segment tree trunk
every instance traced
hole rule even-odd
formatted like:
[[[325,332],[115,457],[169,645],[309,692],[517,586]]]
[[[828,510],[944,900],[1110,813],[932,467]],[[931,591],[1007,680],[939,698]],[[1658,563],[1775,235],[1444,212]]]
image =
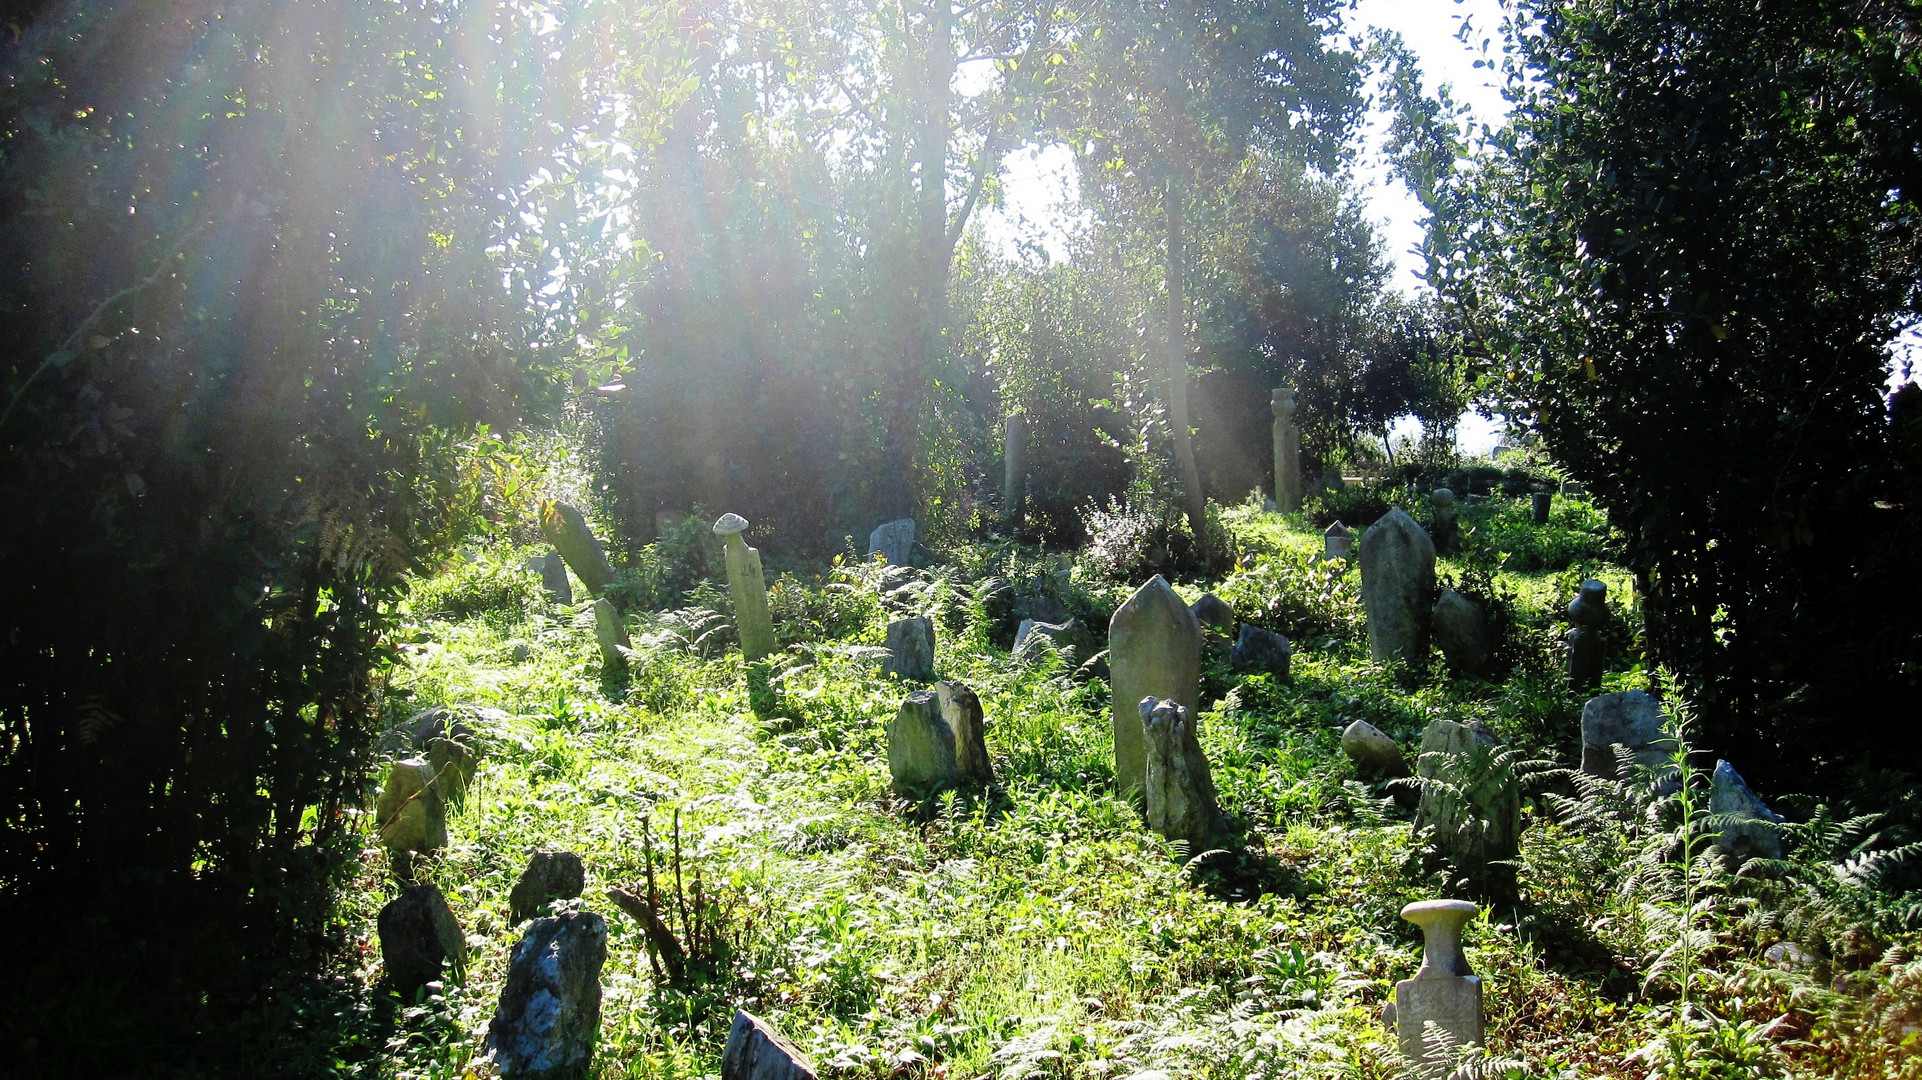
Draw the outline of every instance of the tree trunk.
[[[1168,348],[1165,360],[1164,380],[1175,463],[1182,488],[1184,508],[1199,549],[1205,558],[1209,554],[1206,526],[1206,496],[1201,484],[1191,439],[1186,362],[1185,307],[1183,293],[1183,275],[1185,260],[1181,191],[1177,182],[1170,180],[1164,192],[1167,239]]]

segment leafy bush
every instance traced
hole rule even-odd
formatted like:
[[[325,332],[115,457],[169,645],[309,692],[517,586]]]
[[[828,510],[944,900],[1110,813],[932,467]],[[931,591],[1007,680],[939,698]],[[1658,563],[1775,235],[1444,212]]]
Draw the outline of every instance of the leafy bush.
[[[1534,525],[1529,500],[1496,497],[1485,502],[1467,504],[1460,514],[1460,544],[1465,559],[1487,566],[1500,565],[1514,571],[1563,570],[1579,562],[1597,562],[1612,554],[1612,536],[1605,516],[1590,503],[1556,497],[1553,502],[1549,521],[1543,525]]]
[[[1305,500],[1304,513],[1317,527],[1324,528],[1338,521],[1349,527],[1359,541],[1361,531],[1374,524],[1394,506],[1399,506],[1413,514],[1427,501],[1403,483],[1388,480],[1372,479],[1348,485],[1336,491],[1324,491]]]
[[[1347,560],[1327,560],[1297,549],[1262,557],[1254,567],[1231,574],[1216,589],[1217,594],[1232,606],[1240,619],[1298,640],[1320,637],[1358,640],[1366,625],[1360,598],[1359,575]]]
[[[701,582],[726,583],[725,559],[722,544],[698,513],[671,524],[656,541],[635,550],[622,559],[607,595],[623,611],[663,611],[682,607]]]
[[[523,551],[507,549],[473,561],[464,561],[439,575],[416,582],[409,593],[408,608],[418,618],[463,619],[482,614],[519,618],[542,603],[543,593],[539,576],[526,568]]]

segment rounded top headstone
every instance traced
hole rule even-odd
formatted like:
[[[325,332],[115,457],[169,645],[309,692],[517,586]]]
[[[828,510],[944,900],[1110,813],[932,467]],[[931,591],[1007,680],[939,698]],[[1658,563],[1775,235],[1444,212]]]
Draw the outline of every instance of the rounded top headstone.
[[[1431,499],[1434,505],[1440,507],[1452,506],[1455,502],[1454,493],[1448,488],[1437,488],[1432,494]]]
[[[745,519],[735,513],[726,513],[714,523],[712,529],[715,535],[724,537],[736,535],[744,531],[750,525]]]
[[[1609,612],[1606,601],[1607,587],[1605,583],[1594,579],[1587,579],[1582,582],[1576,599],[1569,604],[1568,613],[1576,624],[1584,626],[1600,626],[1608,620]]]

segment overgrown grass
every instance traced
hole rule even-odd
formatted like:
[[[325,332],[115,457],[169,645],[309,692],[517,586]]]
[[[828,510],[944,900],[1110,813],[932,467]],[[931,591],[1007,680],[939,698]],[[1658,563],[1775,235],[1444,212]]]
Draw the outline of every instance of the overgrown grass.
[[[1355,570],[1318,561],[1320,537],[1292,521],[1239,508],[1223,515],[1254,563],[1222,580],[1177,582],[1190,597],[1211,586],[1246,615],[1296,639],[1292,679],[1233,675],[1219,647],[1206,658],[1200,737],[1243,842],[1227,853],[1180,852],[1144,829],[1136,809],[1112,797],[1107,684],[1047,656],[1016,663],[1005,652],[1015,600],[1048,594],[1100,631],[1125,586],[1061,575],[1051,559],[1010,546],[959,551],[952,566],[907,574],[862,563],[776,584],[783,646],[759,692],[702,610],[629,615],[635,646],[626,673],[604,672],[585,610],[525,601],[423,620],[389,689],[392,718],[438,703],[466,706],[486,756],[444,851],[427,865],[468,932],[473,956],[466,983],[382,1008],[373,916],[395,888],[371,839],[344,913],[354,936],[338,974],[365,1005],[315,1029],[345,1066],[397,1077],[461,1077],[479,1048],[519,929],[507,920],[507,893],[531,849],[560,846],[582,854],[590,877],[582,904],[609,917],[600,1076],[676,1077],[714,1073],[733,1006],[767,1015],[834,1077],[1344,1077],[1389,1077],[1402,1067],[1378,1007],[1419,961],[1419,934],[1397,911],[1438,891],[1388,790],[1356,777],[1337,743],[1343,726],[1364,718],[1411,749],[1429,719],[1481,720],[1530,754],[1574,763],[1580,700],[1560,679],[1553,650],[1572,575],[1600,572],[1625,602],[1627,579],[1598,561],[1496,577],[1514,597],[1524,659],[1502,683],[1384,669],[1365,660]],[[1485,978],[1495,1076],[1617,1075],[1732,1076],[1922,1075],[1918,926],[1875,880],[1843,881],[1834,829],[1792,848],[1788,864],[1742,878],[1710,859],[1693,881],[1718,902],[1698,912],[1692,999],[1717,1022],[1682,1031],[1683,1054],[1628,1056],[1673,1031],[1674,984],[1650,938],[1676,900],[1637,866],[1666,859],[1662,802],[1626,789],[1577,789],[1563,779],[1560,796],[1526,806],[1519,903],[1490,911],[1467,930],[1469,959]],[[980,692],[998,785],[910,806],[888,792],[884,726],[909,688],[881,679],[872,653],[887,618],[932,613],[941,627],[938,668]],[[644,876],[643,829],[659,843],[678,813],[686,863],[725,910],[723,967],[686,987],[656,985],[639,928],[605,899]],[[1763,962],[1764,949],[1792,933],[1817,964],[1791,973]],[[1631,635],[1622,637],[1608,688],[1641,684]],[[692,586],[681,594],[724,610],[718,590]],[[492,581],[495,570],[456,568],[460,581]]]

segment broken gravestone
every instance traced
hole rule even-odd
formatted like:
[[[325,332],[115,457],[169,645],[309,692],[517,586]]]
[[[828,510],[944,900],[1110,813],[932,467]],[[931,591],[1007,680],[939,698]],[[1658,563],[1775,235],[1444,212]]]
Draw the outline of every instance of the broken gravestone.
[[[1515,869],[1508,863],[1519,856],[1520,794],[1508,769],[1502,768],[1497,759],[1502,742],[1480,722],[1461,724],[1437,718],[1425,728],[1416,770],[1423,782],[1414,821],[1417,830],[1432,830],[1435,849],[1473,885],[1502,896],[1511,891]]]
[[[1360,557],[1363,601],[1365,609],[1370,658],[1379,663],[1419,664],[1426,652],[1426,625],[1435,585],[1434,548],[1429,536],[1407,513],[1398,507],[1390,509],[1362,538]]]
[[[1197,706],[1202,631],[1192,612],[1161,576],[1156,575],[1139,588],[1112,616],[1109,635],[1116,787],[1119,794],[1140,792],[1145,775],[1140,704],[1144,698],[1171,700],[1189,707]]]
[[[1408,775],[1406,760],[1398,743],[1388,735],[1364,720],[1357,719],[1342,732],[1341,747],[1360,774],[1392,779]]]
[[[764,1021],[737,1009],[726,1043],[720,1070],[720,1080],[816,1080],[816,1072],[813,1065],[801,1051]]]
[[[1492,652],[1491,634],[1483,606],[1452,589],[1445,589],[1432,610],[1433,638],[1452,668],[1463,673],[1476,674],[1487,664]]]
[[[553,901],[581,897],[585,883],[584,864],[579,855],[569,851],[535,851],[510,892],[510,919],[517,922],[536,917]]]
[[[543,590],[552,602],[560,604],[573,604],[573,594],[565,563],[558,550],[550,550],[548,554],[529,561],[540,564],[534,567],[541,575]]]
[[[601,991],[599,975],[606,956],[607,930],[601,915],[585,911],[572,911],[532,921],[511,953],[509,971],[488,1033],[487,1052],[504,1076],[529,1080],[582,1080],[589,1074],[600,1021]]]
[[[543,534],[578,578],[591,596],[600,597],[613,582],[614,572],[602,547],[589,528],[580,512],[568,503],[550,502],[543,505],[539,522]]]
[[[888,565],[908,566],[916,534],[916,525],[912,518],[902,518],[881,525],[874,529],[870,536],[868,554],[882,553]]]
[[[1148,826],[1169,840],[1187,841],[1195,854],[1224,831],[1225,825],[1218,803],[1209,765],[1198,743],[1194,718],[1189,709],[1173,701],[1144,698],[1138,705],[1144,749],[1144,801]]]
[[[751,661],[767,656],[777,650],[759,550],[746,545],[741,535],[750,524],[738,515],[729,512],[716,521],[712,528],[714,534],[723,538],[727,576],[735,610],[736,624],[744,660]]]
[[[1459,941],[1465,924],[1479,912],[1478,904],[1459,900],[1434,900],[1412,903],[1402,908],[1402,917],[1421,926],[1424,936],[1423,963],[1412,977],[1397,983],[1385,1017],[1394,1027],[1402,1054],[1415,1066],[1418,1077],[1442,1077],[1451,1063],[1445,1060],[1431,1060],[1430,1048],[1441,1049],[1430,1026],[1446,1033],[1448,1042],[1460,1047],[1484,1042],[1483,992],[1480,978],[1472,973]]]
[[[883,675],[893,675],[905,681],[923,682],[934,678],[935,636],[932,621],[927,616],[892,621],[886,629],[886,645],[887,653],[882,666]]]
[[[1632,763],[1653,767],[1666,764],[1676,745],[1667,733],[1667,721],[1660,701],[1643,691],[1632,691],[1601,695],[1590,700],[1584,705],[1581,722],[1582,740],[1580,769],[1585,774],[1620,780],[1620,764],[1615,748],[1620,745],[1630,751]]]
[[[377,917],[377,929],[383,963],[389,980],[405,1000],[426,983],[439,979],[445,969],[456,978],[464,977],[467,956],[464,935],[437,885],[426,883],[405,887],[399,896],[382,907]]]
[[[1592,690],[1600,686],[1606,657],[1606,650],[1603,632],[1611,616],[1606,600],[1607,588],[1605,583],[1593,578],[1582,581],[1577,598],[1567,608],[1573,626],[1566,636],[1568,673],[1571,686],[1579,690]]]
[[[1193,604],[1189,607],[1196,620],[1209,635],[1225,638],[1234,633],[1236,623],[1233,608],[1211,592],[1206,592]]]
[[[1094,654],[1093,641],[1086,629],[1078,620],[1071,618],[1061,623],[1040,622],[1034,619],[1024,619],[1018,628],[1012,650],[1013,656],[1036,655],[1043,647],[1063,652],[1065,665],[1071,669],[1076,668]]]
[[[985,715],[978,696],[970,687],[956,680],[945,680],[935,684],[941,715],[954,735],[956,762],[960,783],[974,785],[986,785],[994,782],[993,770],[985,745]]]
[[[1729,815],[1733,820],[1722,826],[1713,843],[1738,865],[1751,858],[1779,859],[1783,856],[1779,825],[1784,821],[1756,796],[1733,766],[1725,760],[1718,760],[1712,774],[1709,812],[1715,815]]]
[[[1231,669],[1236,672],[1259,672],[1268,674],[1279,680],[1287,680],[1290,674],[1291,646],[1287,638],[1268,630],[1244,622],[1240,626],[1239,635],[1230,655]]]
[[[405,863],[407,854],[438,850],[447,844],[443,801],[430,764],[421,758],[411,758],[391,764],[376,805],[375,820],[382,844],[394,855],[397,867]]]
[[[602,597],[594,602],[592,609],[595,621],[595,631],[605,667],[618,669],[626,664],[624,650],[630,646],[630,641],[618,611],[608,599]]]
[[[991,782],[992,774],[985,748],[981,708],[977,696],[963,684],[942,681],[934,690],[919,691],[908,696],[888,727],[888,760],[893,791],[906,798],[923,799],[938,791],[967,784]]]

